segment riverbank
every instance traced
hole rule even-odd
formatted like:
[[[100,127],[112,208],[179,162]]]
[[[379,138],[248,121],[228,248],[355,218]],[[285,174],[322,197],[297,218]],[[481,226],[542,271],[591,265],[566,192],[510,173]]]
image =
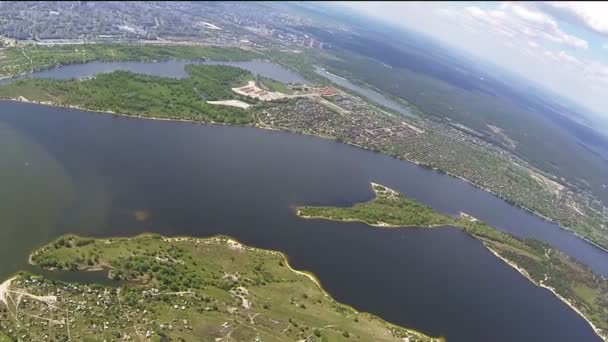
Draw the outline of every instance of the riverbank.
[[[496,257],[501,260],[514,269],[531,282],[537,286],[545,289],[549,291],[576,313],[588,323],[595,333],[605,341],[608,341],[608,335],[601,329],[600,329],[587,317],[575,306],[572,303],[572,301],[562,296],[552,287],[544,285],[542,281],[537,281],[532,278],[527,271],[508,259],[504,257],[488,245],[484,243],[484,246]]]
[[[11,277],[0,284],[0,303],[5,303],[3,304],[8,305],[7,297],[11,283],[17,278],[15,277]]]

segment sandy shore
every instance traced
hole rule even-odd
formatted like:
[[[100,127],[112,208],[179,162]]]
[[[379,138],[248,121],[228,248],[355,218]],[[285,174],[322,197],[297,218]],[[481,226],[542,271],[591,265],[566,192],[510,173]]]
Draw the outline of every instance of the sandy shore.
[[[17,277],[13,277],[9,279],[0,284],[0,302],[5,304],[8,307],[7,295],[11,284],[16,278]]]
[[[496,251],[484,243],[484,245],[491,253],[504,262],[516,270],[531,282],[537,286],[548,290],[585,320],[591,327],[597,335],[605,341],[608,342],[608,334],[605,333],[600,329],[595,326],[593,322],[588,319],[578,308],[574,306],[570,300],[562,296],[558,293],[551,286],[544,285],[542,281],[538,282],[531,278],[528,272],[513,262],[502,256]]]
[[[229,106],[234,107],[245,109],[247,109],[251,107],[251,105],[245,102],[238,100],[223,100],[219,101],[207,101],[208,104],[219,105]]]

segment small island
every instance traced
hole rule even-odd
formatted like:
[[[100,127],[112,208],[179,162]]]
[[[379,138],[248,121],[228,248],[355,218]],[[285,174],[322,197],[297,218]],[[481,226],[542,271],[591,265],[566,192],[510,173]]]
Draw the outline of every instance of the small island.
[[[157,341],[390,341],[428,342],[441,341],[417,332],[388,323],[377,317],[336,302],[322,289],[314,276],[291,268],[286,257],[278,252],[248,247],[228,237],[220,236],[205,239],[191,238],[167,238],[157,235],[148,234],[130,238],[91,239],[72,235],[64,236],[36,251],[30,257],[31,263],[49,270],[106,271],[114,283],[103,285],[89,285],[84,283],[58,281],[27,273],[20,273],[0,285],[0,341],[88,340]]]
[[[363,222],[371,226],[391,228],[406,227],[435,228],[443,226],[454,226],[480,240],[494,255],[504,261],[538,286],[548,289],[586,320],[604,341],[608,341],[608,281],[595,273],[588,267],[549,245],[535,239],[521,239],[500,231],[462,212],[459,217],[452,217],[438,213],[431,208],[404,197],[396,191],[380,184],[370,183],[376,197],[369,202],[356,204],[351,207],[321,207],[307,206],[296,208],[298,216],[308,219],[322,219]]]

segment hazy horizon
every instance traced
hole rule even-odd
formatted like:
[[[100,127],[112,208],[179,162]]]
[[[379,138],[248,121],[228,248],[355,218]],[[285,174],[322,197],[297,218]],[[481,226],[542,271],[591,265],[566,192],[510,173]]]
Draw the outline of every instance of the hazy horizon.
[[[340,6],[345,6],[369,17],[427,35],[453,48],[466,51],[472,55],[500,66],[575,102],[593,112],[589,118],[604,133],[608,133],[608,65],[608,3],[563,3],[544,2],[540,3],[504,2],[462,2],[456,3],[438,2],[338,2]]]

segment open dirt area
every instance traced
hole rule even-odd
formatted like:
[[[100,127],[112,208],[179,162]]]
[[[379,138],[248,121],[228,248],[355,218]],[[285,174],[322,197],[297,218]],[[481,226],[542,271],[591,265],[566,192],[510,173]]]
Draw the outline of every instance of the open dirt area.
[[[264,101],[271,101],[281,99],[286,97],[288,95],[277,92],[273,92],[267,91],[258,87],[254,81],[249,81],[247,86],[240,87],[236,88],[232,88],[232,91],[240,95],[246,96]]]
[[[238,100],[224,100],[220,101],[207,101],[208,104],[218,105],[222,105],[227,106],[236,107],[244,109],[248,109],[251,105],[245,102]]]

